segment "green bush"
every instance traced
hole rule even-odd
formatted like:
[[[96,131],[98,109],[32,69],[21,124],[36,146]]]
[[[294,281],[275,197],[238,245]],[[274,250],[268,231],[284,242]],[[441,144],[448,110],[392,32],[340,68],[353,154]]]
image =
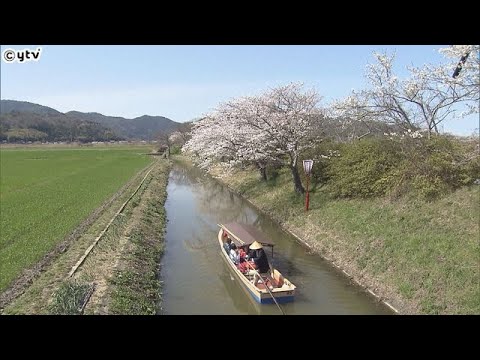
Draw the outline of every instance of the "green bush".
[[[342,144],[339,150],[339,157],[332,157],[329,167],[329,187],[333,195],[337,197],[367,197],[384,195],[396,185],[404,159],[404,155],[399,142],[388,139],[364,139],[351,143]]]
[[[170,154],[172,155],[176,155],[181,154],[181,146],[177,145],[173,145],[170,150]]]
[[[472,184],[480,175],[480,158],[478,154],[478,145],[473,141],[467,141],[449,136],[439,135],[431,138],[365,139],[351,143],[342,144],[339,150],[340,157],[332,157],[328,165],[329,187],[333,195],[337,197],[368,197],[389,194],[393,197],[409,194],[428,200],[432,200],[463,186]]]
[[[285,166],[280,163],[275,163],[271,164],[268,164],[266,168],[267,176],[268,180],[273,181],[275,182],[280,174],[280,172],[283,166]]]
[[[423,138],[413,141],[405,148],[406,158],[403,171],[403,181],[412,186],[406,186],[403,183],[403,188],[411,188],[415,194],[427,200],[431,200],[456,189],[462,186],[469,185],[479,176],[480,164],[479,159],[472,144],[449,136],[435,136],[430,139]]]
[[[337,157],[341,145],[330,140],[326,140],[304,150],[303,150],[297,165],[299,173],[304,177],[303,160],[308,159],[313,159],[314,163],[311,176],[311,184],[313,189],[318,184],[323,184],[327,183],[330,177],[329,167],[333,158]]]
[[[36,141],[45,140],[49,135],[44,132],[40,131],[36,129],[26,128],[27,129],[21,128],[13,128],[6,132],[3,136],[3,138],[7,138],[9,142],[26,141]]]

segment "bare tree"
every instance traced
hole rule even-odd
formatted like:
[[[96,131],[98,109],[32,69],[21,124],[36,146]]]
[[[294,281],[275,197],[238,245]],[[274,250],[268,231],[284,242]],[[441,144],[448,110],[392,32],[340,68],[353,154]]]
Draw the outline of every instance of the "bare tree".
[[[378,120],[397,127],[405,131],[414,131],[424,127],[428,132],[429,138],[432,132],[439,133],[438,125],[448,118],[453,118],[459,113],[459,109],[462,104],[470,104],[475,101],[475,92],[479,90],[472,85],[463,86],[462,79],[470,79],[470,73],[466,71],[464,77],[451,78],[451,65],[432,66],[428,64],[421,68],[409,67],[410,77],[402,81],[395,75],[392,69],[395,55],[391,55],[374,53],[377,63],[367,65],[366,79],[369,85],[367,89],[355,92],[344,100],[333,104],[332,108],[337,115],[349,121],[355,121]],[[458,116],[464,116],[470,112],[463,112]]]
[[[180,146],[183,146],[191,137],[191,131],[193,126],[193,122],[187,122],[183,123],[180,123],[177,127],[175,133],[174,131],[176,143],[177,142]]]
[[[162,152],[163,151],[166,158],[170,157],[171,148],[173,144],[172,138],[170,133],[165,131],[160,131],[155,134],[154,138],[157,140],[158,144],[158,152]]]

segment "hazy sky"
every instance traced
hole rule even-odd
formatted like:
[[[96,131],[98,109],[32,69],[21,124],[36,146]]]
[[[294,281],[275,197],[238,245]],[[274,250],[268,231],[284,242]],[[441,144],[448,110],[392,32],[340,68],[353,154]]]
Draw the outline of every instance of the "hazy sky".
[[[248,45],[188,46],[181,45],[165,46],[104,46],[49,46],[33,45],[15,46],[3,45],[2,51],[8,48],[34,50],[39,46],[43,47],[39,60],[22,63],[7,63],[1,60],[1,98],[27,101],[49,106],[63,112],[74,110],[85,112],[97,112],[107,115],[131,118],[143,115],[161,115],[180,122],[198,117],[212,110],[219,102],[238,96],[258,93],[268,87],[293,81],[302,81],[308,86],[314,86],[324,98],[321,104],[326,105],[333,99],[347,96],[351,90],[364,87],[364,72],[366,64],[373,61],[372,51],[396,51],[397,57],[395,67],[401,78],[405,73],[405,65],[421,66],[425,63],[437,63],[444,60],[437,50],[447,45],[428,45],[373,45],[337,46],[329,45],[293,46]],[[459,134],[470,135],[479,127],[478,114],[465,119],[444,123],[444,130]]]

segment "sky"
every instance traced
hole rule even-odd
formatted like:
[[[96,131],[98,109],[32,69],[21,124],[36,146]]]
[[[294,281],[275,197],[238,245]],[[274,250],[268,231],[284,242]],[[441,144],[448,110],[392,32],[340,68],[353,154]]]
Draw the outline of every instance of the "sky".
[[[144,115],[164,116],[180,123],[200,117],[213,110],[220,102],[240,96],[257,94],[273,86],[300,81],[308,87],[314,87],[323,98],[320,105],[327,106],[330,101],[348,96],[352,89],[360,89],[366,86],[364,75],[366,65],[373,62],[372,51],[396,53],[395,70],[401,78],[407,75],[405,68],[409,65],[420,66],[426,63],[439,63],[444,59],[437,50],[448,45],[231,45],[151,45],[147,46],[127,45],[96,45],[92,46],[78,45],[2,45],[0,99],[27,101],[51,107],[62,112],[74,110],[85,112],[97,112],[105,115],[132,118]],[[466,119],[443,122],[443,131],[463,135],[470,135],[479,129],[479,120],[477,114]],[[38,61],[6,63],[3,58],[3,52],[7,49],[35,51],[40,46],[41,50]]]

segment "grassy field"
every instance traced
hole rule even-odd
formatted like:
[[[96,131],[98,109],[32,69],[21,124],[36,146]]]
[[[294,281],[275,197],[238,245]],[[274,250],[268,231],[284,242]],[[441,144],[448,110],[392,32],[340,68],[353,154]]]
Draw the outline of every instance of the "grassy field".
[[[382,198],[363,200],[339,200],[330,198],[328,188],[316,189],[311,193],[309,213],[304,212],[304,197],[294,194],[291,176],[288,171],[281,171],[278,177],[265,183],[261,183],[257,171],[245,171],[224,175],[217,169],[212,171],[213,175],[221,176],[225,182],[312,246],[316,251],[337,263],[362,283],[375,291],[404,313],[441,314],[480,314],[480,245],[479,241],[480,185],[464,188],[433,202],[427,202],[412,198],[406,198],[394,201]]]
[[[171,162],[157,157],[152,168],[148,167],[134,175],[112,198],[112,202],[84,229],[76,240],[72,242],[66,251],[59,254],[34,280],[20,295],[5,305],[3,314],[78,314],[84,301],[88,299],[83,314],[138,313],[139,308],[150,314],[155,307],[155,302],[159,300],[161,283],[157,279],[159,257],[157,252],[163,247],[163,228],[165,224],[163,204],[165,200],[166,186]],[[77,270],[72,278],[66,280],[66,276],[93,241],[111,220],[120,207],[125,203],[150,169],[150,174],[119,216],[113,222],[81,266]],[[87,297],[93,285],[95,290]],[[125,280],[123,274],[124,270],[127,271]]]
[[[38,261],[66,236],[96,208],[115,192],[136,173],[151,162],[151,158],[145,155],[151,149],[144,147],[116,147],[112,148],[86,147],[68,149],[56,148],[0,149],[0,238],[0,291],[4,290],[23,270]]]

